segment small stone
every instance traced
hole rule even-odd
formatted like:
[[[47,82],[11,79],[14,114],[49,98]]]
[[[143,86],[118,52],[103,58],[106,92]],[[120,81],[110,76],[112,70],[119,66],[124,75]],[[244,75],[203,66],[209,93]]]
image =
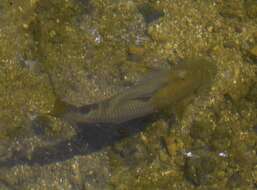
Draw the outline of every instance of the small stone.
[[[236,25],[235,28],[235,32],[240,33],[241,33],[246,31],[246,28]]]
[[[144,48],[140,47],[132,46],[131,47],[130,46],[128,50],[130,54],[143,55],[145,52]]]
[[[226,41],[228,42],[224,42],[224,44],[223,44],[225,48],[234,49],[235,49],[239,46],[233,41]]]
[[[28,24],[25,23],[22,25],[24,29],[28,29],[29,25],[28,27]]]
[[[208,26],[210,27],[207,27],[208,32],[211,32],[209,33],[213,32],[214,28],[213,26]]]

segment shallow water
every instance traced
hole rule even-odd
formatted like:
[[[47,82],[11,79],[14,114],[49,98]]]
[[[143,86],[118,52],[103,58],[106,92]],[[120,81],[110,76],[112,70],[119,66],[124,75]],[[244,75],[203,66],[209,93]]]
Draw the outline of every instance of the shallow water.
[[[55,0],[30,0],[16,1],[2,0],[0,4],[0,165],[0,189],[77,189],[129,189],[256,189],[256,167],[257,83],[256,79],[257,67],[257,4],[255,0],[212,1],[174,0],[153,1],[137,0],[124,1],[120,0]],[[103,102],[137,84],[148,73],[153,70],[172,68],[185,60],[191,62],[193,57],[205,57],[213,62],[217,68],[217,73],[214,79],[205,87],[195,91],[185,87],[174,77],[170,79],[172,85],[158,93],[154,102],[161,108],[158,112],[147,117],[115,125],[109,124],[72,125],[61,118],[52,116],[56,97],[86,112],[91,109],[91,105]],[[198,80],[204,84],[209,80],[207,75],[199,80],[193,75],[187,84],[193,84]],[[203,63],[193,69],[201,70]]]

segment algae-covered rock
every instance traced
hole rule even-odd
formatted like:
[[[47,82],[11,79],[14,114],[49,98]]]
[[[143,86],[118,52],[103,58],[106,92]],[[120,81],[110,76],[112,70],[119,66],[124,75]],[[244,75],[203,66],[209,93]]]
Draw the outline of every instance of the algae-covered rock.
[[[1,92],[1,96],[0,100],[1,104],[0,108],[1,112],[0,116],[1,120],[1,136],[4,137],[4,136],[8,137],[15,136],[16,132],[28,129],[32,122],[33,118],[40,114],[47,114],[52,109],[52,105],[54,101],[54,97],[52,92],[51,87],[48,82],[48,78],[45,76],[38,77],[22,68],[15,62],[11,60],[5,61],[7,62],[2,61],[1,64],[0,73],[1,73],[0,77],[1,85],[0,83]]]
[[[204,155],[206,156],[197,155],[200,157],[193,158],[189,158],[186,160],[185,167],[185,175],[187,179],[197,186],[206,184],[210,182],[212,173],[214,172],[217,164],[218,164],[216,160],[209,155]]]
[[[60,7],[61,1],[52,2],[46,1],[39,1],[36,5],[35,10],[37,14],[33,20],[29,24],[28,31],[37,43],[37,53],[42,63],[42,67],[50,76],[57,93],[60,97],[76,105],[89,104],[105,99],[117,93],[122,86],[119,78],[133,80],[126,76],[128,71],[127,49],[127,45],[141,43],[139,39],[144,38],[144,33],[145,27],[142,16],[138,13],[135,5],[132,1],[128,2],[121,2],[117,4],[111,4],[103,9],[104,11],[101,10],[101,1],[95,2],[78,3],[77,1],[72,1],[66,2]],[[90,10],[94,10],[94,15]]]

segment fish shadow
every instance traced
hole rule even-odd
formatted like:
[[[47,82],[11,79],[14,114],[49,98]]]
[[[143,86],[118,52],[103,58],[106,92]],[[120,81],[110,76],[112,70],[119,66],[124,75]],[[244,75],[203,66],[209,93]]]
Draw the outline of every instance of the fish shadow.
[[[120,141],[125,138],[133,136],[144,130],[152,122],[153,118],[149,116],[148,117],[133,120],[122,124],[112,125],[114,124],[92,124],[89,125],[85,124],[78,124],[76,128],[78,134],[69,140],[65,140],[53,145],[37,148],[28,156],[23,153],[16,153],[11,159],[0,161],[0,168],[5,167],[10,168],[19,165],[27,165],[31,166],[36,165],[41,165],[41,166],[53,163],[62,162],[71,159],[75,156],[79,156],[91,154],[95,152],[99,151]]]

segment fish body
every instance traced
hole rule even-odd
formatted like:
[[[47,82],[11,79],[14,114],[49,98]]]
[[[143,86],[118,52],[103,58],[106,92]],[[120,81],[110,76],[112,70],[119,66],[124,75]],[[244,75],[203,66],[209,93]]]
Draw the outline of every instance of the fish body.
[[[154,108],[151,102],[147,101],[134,100],[130,100],[125,102],[114,107],[109,106],[110,102],[106,103],[106,102],[99,104],[97,108],[92,110],[85,114],[78,112],[71,112],[67,113],[64,117],[68,120],[70,121],[74,121],[76,123],[108,123],[117,124],[125,122],[130,120],[148,115],[154,112]]]
[[[176,65],[169,70],[161,70],[150,73],[135,85],[125,91],[120,93],[106,101],[100,103],[93,109],[86,113],[82,113],[80,109],[69,111],[64,114],[64,118],[75,123],[110,123],[117,124],[145,116],[161,110],[178,106],[186,99],[196,93],[200,89],[210,83],[216,74],[216,67],[214,63],[202,58],[195,58]]]
[[[116,108],[120,103],[121,106],[124,102],[124,101],[144,99],[151,98],[154,93],[159,89],[166,85],[169,81],[168,75],[169,71],[167,70],[161,69],[163,70],[157,70],[152,72],[139,81],[137,84],[127,89],[123,92],[120,93],[113,98],[112,97],[111,104],[110,104],[112,108]]]

